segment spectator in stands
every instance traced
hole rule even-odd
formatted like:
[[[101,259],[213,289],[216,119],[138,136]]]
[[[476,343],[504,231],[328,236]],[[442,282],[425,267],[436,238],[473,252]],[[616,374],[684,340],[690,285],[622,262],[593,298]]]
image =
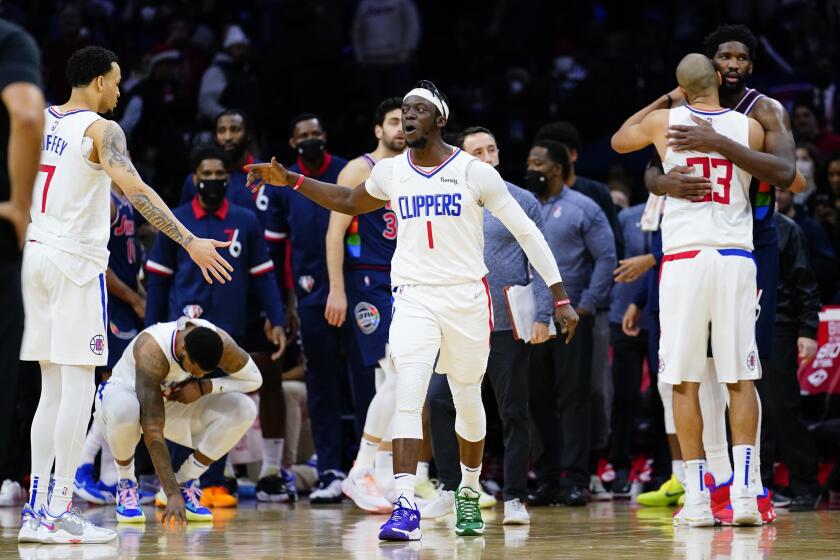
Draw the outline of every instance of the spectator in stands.
[[[71,88],[65,76],[65,69],[70,55],[85,46],[93,44],[88,32],[83,26],[82,17],[79,6],[74,3],[66,3],[58,13],[58,36],[50,39],[45,44],[43,53],[45,76],[45,93],[48,102],[60,101],[69,98]]]
[[[835,256],[840,255],[840,154],[831,159],[826,168],[826,192],[818,193],[815,197],[814,216],[826,232],[833,246]]]
[[[806,184],[803,191],[794,194],[794,204],[806,205],[811,198],[817,191],[817,178],[820,174],[821,169],[820,162],[821,159],[815,147],[811,144],[799,144],[795,150],[796,164],[798,171],[804,176]]]
[[[816,111],[811,104],[799,100],[794,106],[791,124],[797,144],[812,143],[817,149],[822,158],[827,158],[836,153],[840,152],[840,136],[831,132],[818,120]]]

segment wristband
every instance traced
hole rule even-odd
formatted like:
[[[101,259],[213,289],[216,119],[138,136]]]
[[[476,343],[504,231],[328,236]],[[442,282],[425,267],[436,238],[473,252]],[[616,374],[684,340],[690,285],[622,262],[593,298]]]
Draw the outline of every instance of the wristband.
[[[570,299],[562,299],[560,300],[555,300],[553,304],[555,308],[563,306],[571,303]]]
[[[303,174],[299,174],[298,178],[293,186],[292,185],[293,190],[299,190],[299,189],[304,181],[305,180],[305,176]]]

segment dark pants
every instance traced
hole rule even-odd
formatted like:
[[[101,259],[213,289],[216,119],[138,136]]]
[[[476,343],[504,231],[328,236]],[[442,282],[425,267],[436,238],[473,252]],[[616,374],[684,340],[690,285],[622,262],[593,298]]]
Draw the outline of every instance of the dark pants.
[[[355,419],[355,428],[356,441],[360,440],[363,432],[369,405],[376,392],[375,375],[375,367],[365,367],[363,358],[358,345],[356,334],[353,330],[354,326],[346,322],[342,328],[342,332],[348,365],[349,375],[349,386]],[[348,313],[348,321],[354,321],[353,317]]]
[[[622,330],[620,324],[610,324],[613,353],[612,376],[614,386],[613,405],[611,423],[611,437],[610,461],[615,469],[630,469],[632,460],[632,444],[634,432],[634,420],[641,400],[640,387],[644,361],[647,357],[648,347],[647,331],[642,331],[636,336],[628,336]]]
[[[491,347],[485,378],[494,392],[503,428],[504,454],[504,500],[518,498],[523,501],[527,499],[527,483],[529,440],[528,386],[526,382],[531,348],[523,342],[514,339],[511,331],[499,331],[491,334]],[[439,479],[447,489],[456,489],[461,478],[458,442],[454,432],[455,410],[446,375],[433,375],[428,394],[432,443]]]
[[[776,324],[774,336],[774,359],[762,360],[763,376],[756,384],[762,403],[763,428],[768,434],[774,445],[761,445],[762,478],[772,478],[772,467],[775,458],[774,450],[789,469],[791,489],[795,495],[806,493],[815,494],[819,489],[817,481],[818,457],[813,437],[804,424],[800,411],[800,389],[797,377],[797,328],[792,325]]]
[[[590,414],[593,341],[593,316],[582,316],[573,339],[568,345],[558,338],[532,348],[530,364],[530,409],[533,425],[542,442],[543,452],[534,464],[541,482],[557,482],[562,471],[566,471],[566,481],[570,484],[588,486],[591,419]]]
[[[0,332],[0,377],[3,389],[0,394],[0,480],[7,478],[22,481],[22,476],[27,470],[21,471],[19,455],[15,450],[27,449],[30,445],[25,439],[21,440],[20,425],[18,418],[19,402],[18,398],[21,370],[19,363],[20,347],[24,323],[24,313],[21,292],[21,260],[0,260]]]

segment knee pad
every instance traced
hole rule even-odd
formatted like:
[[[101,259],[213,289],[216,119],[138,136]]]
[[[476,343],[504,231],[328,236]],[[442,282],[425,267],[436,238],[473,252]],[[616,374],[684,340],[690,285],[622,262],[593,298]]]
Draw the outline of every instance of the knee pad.
[[[432,373],[429,365],[421,363],[402,364],[396,382],[395,412],[393,422],[393,439],[422,439],[422,411],[426,396],[429,379]]]
[[[455,431],[460,437],[471,442],[481,441],[486,436],[486,417],[481,394],[481,383],[462,383],[451,377],[447,377],[452,395],[454,406],[456,410]]]
[[[673,411],[673,385],[660,381],[658,381],[657,386],[663,406],[664,412],[664,421],[666,434],[673,435],[677,433],[676,430]]]

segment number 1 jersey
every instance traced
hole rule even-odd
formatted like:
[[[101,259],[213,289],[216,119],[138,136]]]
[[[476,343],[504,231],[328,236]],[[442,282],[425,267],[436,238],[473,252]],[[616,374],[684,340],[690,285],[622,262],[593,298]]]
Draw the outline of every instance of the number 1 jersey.
[[[751,175],[716,152],[677,151],[667,148],[662,167],[667,174],[673,167],[686,166],[695,168],[692,174],[709,178],[711,185],[711,194],[702,201],[696,202],[670,197],[666,199],[662,225],[663,252],[667,254],[691,249],[714,248],[738,248],[753,251],[752,231],[753,227],[749,195]],[[717,132],[749,148],[749,118],[742,114],[728,109],[716,111],[703,111],[687,105],[669,110],[669,125],[695,126],[692,115],[708,121]]]

